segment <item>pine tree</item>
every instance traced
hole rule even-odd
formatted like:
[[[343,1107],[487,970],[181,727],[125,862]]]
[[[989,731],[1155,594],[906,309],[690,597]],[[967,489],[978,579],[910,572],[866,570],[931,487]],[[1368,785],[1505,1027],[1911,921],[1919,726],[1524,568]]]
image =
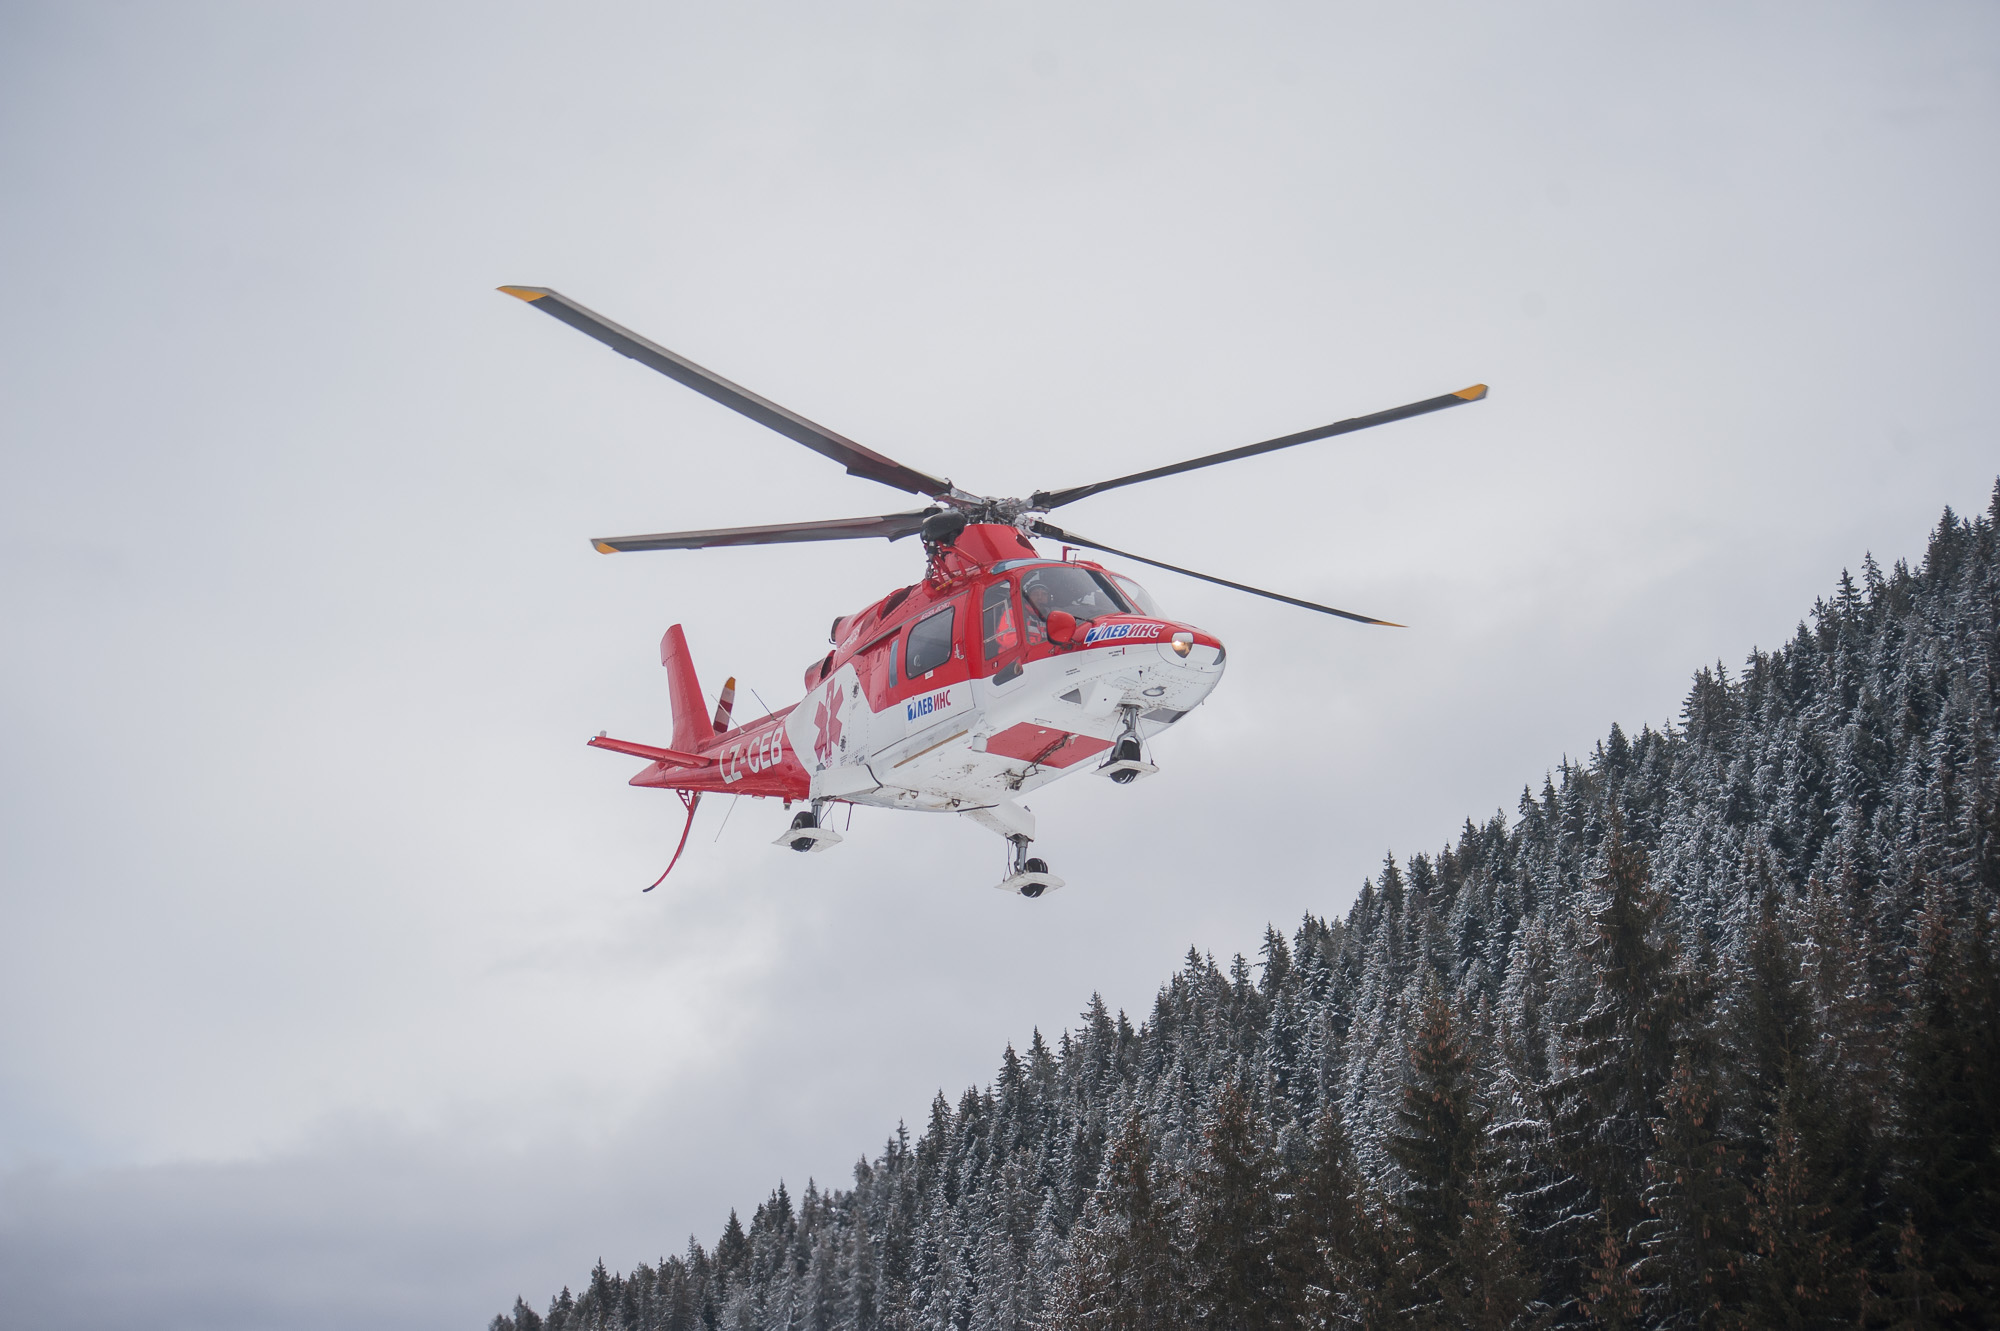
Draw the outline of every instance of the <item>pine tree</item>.
[[[1630,1283],[1621,1268],[1637,1258],[1636,1229],[1644,1216],[1645,1162],[1653,1150],[1652,1125],[1660,1117],[1683,1006],[1673,974],[1678,949],[1665,924],[1666,897],[1652,886],[1644,852],[1625,841],[1621,821],[1614,816],[1609,829],[1604,873],[1591,888],[1589,926],[1581,948],[1592,979],[1589,1006],[1564,1032],[1564,1070],[1550,1090],[1560,1163],[1588,1188],[1595,1209],[1587,1224],[1580,1215],[1570,1237],[1600,1293],[1591,1306],[1607,1308],[1608,1291]]]
[[[1643,1256],[1640,1270],[1658,1326],[1712,1329],[1735,1298],[1735,1275],[1743,1260],[1744,1193],[1739,1153],[1732,1149],[1723,1128],[1720,1075],[1707,1046],[1691,1042],[1679,1053],[1665,1096],[1664,1112],[1654,1126],[1654,1149],[1647,1162],[1649,1183],[1644,1200],[1652,1218],[1637,1227]]]
[[[740,1274],[744,1273],[750,1259],[750,1243],[736,1211],[732,1208],[713,1256],[716,1282],[720,1290],[727,1291]]]
[[[2000,1271],[2000,1008],[1990,932],[1983,920],[1956,928],[1944,896],[1934,892],[1923,915],[1910,1007],[1901,1042],[1903,1086],[1898,1113],[1901,1197],[1909,1215],[1908,1224],[1940,1292],[1961,1306],[1947,1316],[1940,1307],[1939,1325],[1988,1326],[2000,1319],[2000,1297],[1995,1287]]]
[[[1439,1282],[1440,1311],[1444,1325],[1478,1331],[1500,1331],[1524,1325],[1530,1317],[1537,1283],[1526,1271],[1524,1256],[1511,1215],[1495,1188],[1491,1168],[1483,1167],[1475,1171],[1466,1197],[1466,1212]]]
[[[1070,1266],[1055,1301],[1050,1325],[1063,1331],[1168,1331],[1193,1324],[1186,1316],[1184,1260],[1178,1236],[1179,1218],[1176,1199],[1161,1193],[1155,1171],[1154,1144],[1142,1115],[1130,1113],[1110,1149],[1102,1180],[1072,1238]]]
[[[1865,1296],[1864,1278],[1839,1234],[1825,1170],[1808,1154],[1797,1130],[1796,1093],[1789,1089],[1782,1095],[1766,1151],[1764,1174],[1753,1189],[1747,1216],[1753,1257],[1746,1282],[1747,1298],[1737,1323],[1745,1328],[1854,1326]]]
[[[1324,1104],[1310,1131],[1307,1147],[1284,1181],[1285,1208],[1273,1253],[1285,1317],[1310,1324],[1314,1308],[1332,1309],[1352,1300],[1355,1286],[1364,1281],[1363,1198],[1344,1117],[1336,1103]]]
[[[1897,1236],[1896,1269],[1881,1282],[1885,1290],[1871,1301],[1871,1311],[1889,1331],[1929,1331],[1958,1324],[1957,1314],[1964,1312],[1964,1302],[1940,1288],[1925,1259],[1922,1239],[1913,1218],[1906,1216]]]
[[[1719,991],[1714,957],[1703,947],[1676,980],[1682,1006],[1674,1061],[1659,1116],[1652,1124],[1653,1149],[1646,1161],[1645,1216],[1634,1229],[1641,1255],[1635,1271],[1651,1321],[1664,1328],[1713,1328],[1736,1299],[1736,1273],[1744,1267],[1746,1202],[1742,1160],[1725,1123],[1725,1077],[1716,1010]]]
[[[1746,948],[1746,963],[1727,1038],[1734,1077],[1733,1096],[1741,1145],[1748,1162],[1747,1178],[1760,1175],[1778,1111],[1789,1090],[1814,1091],[1811,1055],[1817,1038],[1810,999],[1803,983],[1796,953],[1779,922],[1776,893],[1767,888],[1759,896],[1757,921]]]
[[[1404,1184],[1393,1211],[1409,1246],[1393,1277],[1394,1305],[1420,1325],[1450,1326],[1456,1294],[1474,1277],[1461,1265],[1469,1255],[1462,1236],[1475,1196],[1491,1197],[1489,1111],[1475,1098],[1473,1060],[1447,997],[1439,985],[1427,987],[1410,1032],[1409,1073],[1386,1147],[1404,1175]],[[1496,1203],[1487,1218],[1505,1223]]]
[[[1821,1325],[1826,1319],[1858,1316],[1864,1295],[1850,1238],[1860,1222],[1860,1194],[1848,1159],[1837,1102],[1816,1059],[1821,1041],[1796,951],[1780,923],[1775,890],[1763,889],[1757,924],[1752,932],[1730,1040],[1736,1074],[1734,1135],[1748,1187],[1744,1295],[1754,1325]]]
[[[1218,1097],[1204,1134],[1203,1151],[1190,1179],[1191,1295],[1194,1313],[1201,1325],[1219,1331],[1262,1331],[1278,1317],[1283,1295],[1273,1256],[1279,1223],[1275,1205],[1276,1163],[1246,1085],[1237,1079],[1227,1084]]]
[[[1628,1260],[1629,1244],[1606,1211],[1599,1210],[1600,1234],[1595,1254],[1588,1266],[1578,1304],[1590,1322],[1611,1331],[1621,1331],[1639,1325],[1643,1299],[1634,1263]]]
[[[488,1331],[543,1331],[544,1321],[524,1300],[517,1296],[511,1315],[496,1316]]]

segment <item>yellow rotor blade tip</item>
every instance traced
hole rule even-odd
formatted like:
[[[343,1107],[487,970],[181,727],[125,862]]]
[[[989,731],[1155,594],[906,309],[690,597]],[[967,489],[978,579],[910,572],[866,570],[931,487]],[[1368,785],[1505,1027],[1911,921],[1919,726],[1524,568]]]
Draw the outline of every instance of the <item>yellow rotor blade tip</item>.
[[[503,285],[496,289],[527,302],[532,302],[540,299],[548,293],[543,289]]]
[[[1456,391],[1452,395],[1467,401],[1476,401],[1484,398],[1488,391],[1488,386],[1484,384],[1476,384],[1467,388]]]
[[[602,541],[592,541],[593,549],[602,554],[610,554],[619,552],[615,546]]]

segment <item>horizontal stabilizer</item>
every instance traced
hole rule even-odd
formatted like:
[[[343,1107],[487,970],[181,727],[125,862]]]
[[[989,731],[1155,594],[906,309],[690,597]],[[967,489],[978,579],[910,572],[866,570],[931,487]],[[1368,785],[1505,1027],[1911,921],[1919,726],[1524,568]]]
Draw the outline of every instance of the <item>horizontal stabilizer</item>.
[[[600,734],[588,741],[589,746],[647,759],[653,762],[682,767],[699,767],[709,765],[710,760],[699,756],[674,750],[611,738]]]

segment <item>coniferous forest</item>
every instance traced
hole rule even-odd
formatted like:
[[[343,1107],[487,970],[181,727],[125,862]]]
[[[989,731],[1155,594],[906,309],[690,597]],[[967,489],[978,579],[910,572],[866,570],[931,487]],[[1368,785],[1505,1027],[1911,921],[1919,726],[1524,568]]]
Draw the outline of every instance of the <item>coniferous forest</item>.
[[[1967,521],[1945,511],[1920,566],[1863,564],[1780,649],[1696,673],[1677,725],[1610,736],[1438,851],[1385,862],[1343,919],[1309,917],[1224,967],[1192,950],[1138,1025],[1094,998],[1073,1030],[1005,1052],[993,1085],[938,1099],[916,1133],[900,1128],[843,1189],[776,1190],[717,1239],[620,1276],[602,1267],[540,1312],[520,1301],[491,1331],[800,1328],[810,1331],[1334,1327],[1988,1327],[2000,1325],[2000,979],[1993,925],[2000,892],[2000,486],[1986,515]]]

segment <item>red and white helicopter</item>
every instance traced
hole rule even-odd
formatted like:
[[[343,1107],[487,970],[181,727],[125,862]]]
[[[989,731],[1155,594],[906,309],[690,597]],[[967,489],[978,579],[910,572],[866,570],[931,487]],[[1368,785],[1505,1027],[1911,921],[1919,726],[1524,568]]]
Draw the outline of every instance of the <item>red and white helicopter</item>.
[[[1046,522],[1050,510],[1109,490],[1380,425],[1482,399],[1486,385],[1109,480],[1007,499],[978,495],[890,459],[753,393],[547,288],[503,286],[499,289],[864,477],[934,501],[922,509],[876,516],[595,539],[592,546],[605,553],[918,535],[926,553],[925,577],[833,622],[830,650],[805,669],[803,701],[747,724],[733,725],[733,678],[710,717],[680,625],[670,626],[661,642],[675,729],[668,747],[597,736],[590,745],[648,760],[629,784],[677,791],[691,822],[702,793],[714,792],[806,803],[776,844],[801,852],[823,851],[841,840],[824,815],[836,803],[963,814],[1005,837],[1010,855],[1001,888],[1032,899],[1064,884],[1030,850],[1037,824],[1017,798],[1086,766],[1122,784],[1154,772],[1145,743],[1199,706],[1222,678],[1226,651],[1217,636],[1167,616],[1139,583],[1098,563],[1070,557],[1070,548],[1093,550],[1363,624],[1387,622],[1249,586],[1105,546]],[[1033,536],[1064,544],[1060,559],[1040,554]],[[686,846],[686,827],[668,873]]]

